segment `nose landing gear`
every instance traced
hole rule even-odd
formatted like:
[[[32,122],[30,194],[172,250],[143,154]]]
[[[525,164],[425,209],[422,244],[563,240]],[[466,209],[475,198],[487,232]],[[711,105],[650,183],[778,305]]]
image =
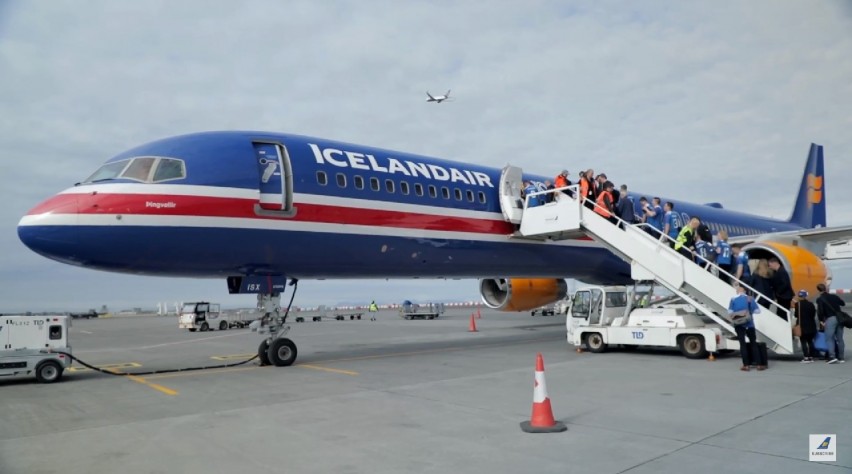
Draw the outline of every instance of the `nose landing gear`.
[[[261,334],[271,334],[268,338],[261,342],[258,348],[258,357],[262,365],[272,365],[280,367],[292,365],[295,361],[298,353],[296,345],[291,339],[285,337],[290,330],[290,326],[285,323],[296,292],[298,282],[294,279],[291,283],[294,287],[290,302],[283,315],[281,314],[280,301],[280,293],[258,294],[258,308],[262,310],[264,315],[260,320],[260,325],[256,330]]]

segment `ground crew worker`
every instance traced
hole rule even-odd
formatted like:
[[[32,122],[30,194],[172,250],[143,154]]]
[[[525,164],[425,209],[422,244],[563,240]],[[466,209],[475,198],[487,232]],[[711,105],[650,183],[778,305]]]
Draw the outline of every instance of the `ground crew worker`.
[[[569,173],[568,170],[562,170],[562,172],[555,178],[554,183],[554,187],[558,189],[564,187],[571,186],[571,182],[568,178]],[[572,193],[569,189],[565,189],[561,192],[568,195],[568,196],[573,197]]]
[[[597,213],[611,222],[617,224],[617,219],[613,216],[614,208],[612,191],[615,185],[611,182],[607,181],[602,186],[603,191],[601,192],[596,201],[597,205],[594,210]]]
[[[581,172],[580,177],[580,196],[584,199],[584,203],[589,209],[593,209],[596,196],[594,191],[594,187],[592,184],[593,177],[590,176],[590,172],[594,173],[591,169],[585,172]]]
[[[370,303],[368,311],[372,313],[374,313],[378,311],[378,307],[374,300]],[[371,315],[370,321],[376,321],[376,319],[375,315]]]
[[[692,260],[693,256],[691,252],[694,246],[695,238],[695,233],[700,223],[699,219],[695,217],[690,219],[688,224],[682,228],[677,237],[674,249],[686,258]]]

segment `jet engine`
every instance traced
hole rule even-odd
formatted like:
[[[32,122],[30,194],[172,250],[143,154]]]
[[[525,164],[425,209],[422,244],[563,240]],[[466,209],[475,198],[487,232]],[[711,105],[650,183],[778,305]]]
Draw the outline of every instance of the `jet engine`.
[[[772,241],[761,241],[744,246],[750,260],[776,258],[777,257],[790,276],[794,292],[804,289],[812,296],[817,294],[816,285],[830,281],[832,275],[821,258],[804,247]]]
[[[526,311],[561,300],[567,295],[567,285],[564,279],[534,279],[516,278],[504,279],[484,279],[480,281],[480,291],[483,302],[490,308],[506,311]]]

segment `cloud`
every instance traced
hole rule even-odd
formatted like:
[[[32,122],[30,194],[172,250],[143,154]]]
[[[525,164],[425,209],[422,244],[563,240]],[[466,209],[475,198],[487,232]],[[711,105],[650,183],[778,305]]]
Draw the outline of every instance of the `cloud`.
[[[0,38],[0,151],[0,173],[4,178],[4,207],[0,210],[4,304],[39,305],[72,302],[98,303],[108,289],[133,304],[196,291],[223,298],[221,283],[125,277],[64,267],[33,254],[19,244],[14,229],[21,214],[41,200],[87,176],[109,156],[149,140],[187,132],[214,129],[258,129],[301,133],[499,167],[511,163],[544,174],[593,166],[634,189],[699,202],[719,201],[730,208],[778,217],[788,217],[810,142],[825,144],[830,224],[852,221],[852,190],[842,184],[852,169],[852,113],[852,37],[848,5],[843,2],[724,2],[704,3],[537,2],[500,6],[473,3],[325,2],[255,2],[15,2],[2,4]],[[305,304],[322,302],[344,290],[385,288],[385,281],[315,284],[332,292],[311,294],[304,283]],[[417,283],[437,295],[474,299],[476,283]],[[451,88],[456,101],[436,106],[424,102],[426,89],[439,93]]]

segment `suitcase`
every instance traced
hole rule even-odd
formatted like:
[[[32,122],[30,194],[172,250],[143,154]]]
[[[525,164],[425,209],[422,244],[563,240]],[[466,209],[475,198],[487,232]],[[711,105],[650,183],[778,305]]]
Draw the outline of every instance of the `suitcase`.
[[[757,342],[757,354],[758,356],[757,365],[761,365],[768,368],[768,359],[767,348],[766,343],[762,342]]]

